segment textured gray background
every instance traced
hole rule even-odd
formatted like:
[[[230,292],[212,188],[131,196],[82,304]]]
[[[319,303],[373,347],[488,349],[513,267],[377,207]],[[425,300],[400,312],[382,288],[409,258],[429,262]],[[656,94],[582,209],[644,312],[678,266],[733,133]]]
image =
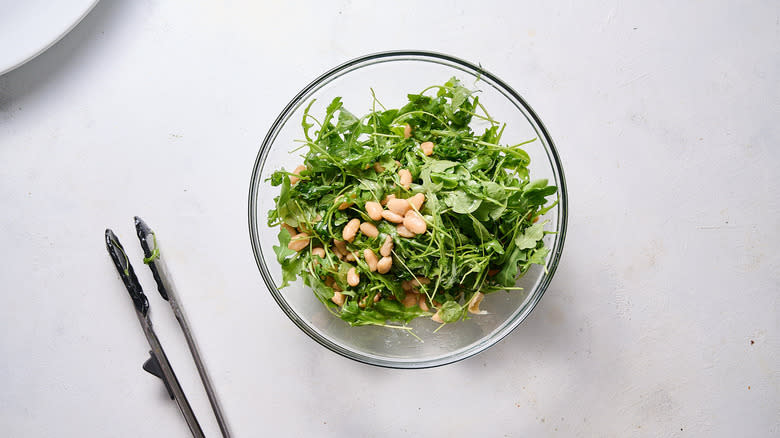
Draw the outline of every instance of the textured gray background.
[[[123,237],[134,260],[141,257],[130,226],[133,214],[143,215],[163,238],[170,264],[236,436],[619,436],[776,436],[780,433],[778,331],[780,166],[780,7],[777,2],[531,2],[264,2],[102,1],[75,30],[38,58],[0,78],[0,426],[6,436],[187,436],[186,425],[158,382],[140,370],[147,347],[102,243],[103,228],[110,226]],[[283,105],[308,81],[332,66],[364,53],[399,48],[430,49],[478,62],[514,86],[541,116],[559,147],[569,185],[570,226],[562,263],[542,303],[513,334],[483,354],[444,368],[416,371],[385,370],[355,363],[321,348],[289,322],[266,292],[250,251],[246,221],[246,199],[251,169],[260,140]],[[217,431],[182,339],[147,270],[138,270],[152,302],[153,319],[209,436]]]

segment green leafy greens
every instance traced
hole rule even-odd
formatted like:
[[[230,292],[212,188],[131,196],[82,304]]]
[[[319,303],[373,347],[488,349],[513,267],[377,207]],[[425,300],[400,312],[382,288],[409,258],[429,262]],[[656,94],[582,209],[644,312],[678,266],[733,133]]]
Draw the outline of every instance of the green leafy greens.
[[[276,170],[269,179],[272,185],[282,187],[268,216],[268,226],[282,226],[274,250],[283,272],[283,288],[299,277],[331,311],[353,326],[378,325],[405,328],[387,322],[406,323],[419,316],[433,316],[435,320],[449,324],[468,317],[467,306],[475,294],[511,289],[532,264],[544,264],[549,251],[543,244],[545,222],[536,220],[558,202],[548,203],[547,198],[558,191],[544,179],[529,180],[529,156],[521,147],[536,139],[513,145],[501,145],[505,125],[494,120],[480,103],[477,93],[465,87],[454,77],[442,85],[430,87],[417,94],[408,94],[408,102],[399,109],[387,109],[374,97],[372,110],[360,118],[345,109],[340,97],[333,99],[321,120],[310,114],[314,100],[306,107],[302,121],[305,169],[298,172]],[[419,211],[427,226],[426,231],[411,238],[401,236],[396,225],[384,220],[372,221],[365,208],[366,202],[380,202],[389,195],[404,199],[421,192],[426,198]],[[393,240],[392,268],[385,274],[374,271],[363,257],[365,248],[377,253],[388,235]],[[373,238],[360,232],[345,246],[350,258],[333,244],[341,240],[344,227],[353,218],[376,225],[379,235]],[[408,169],[413,178],[408,190],[399,181],[399,169]],[[350,287],[348,275],[352,267],[360,277],[359,284]],[[481,134],[473,131],[470,125],[478,119],[487,126]],[[434,144],[433,153],[427,156],[419,146],[426,141]],[[296,242],[306,245],[295,249]]]

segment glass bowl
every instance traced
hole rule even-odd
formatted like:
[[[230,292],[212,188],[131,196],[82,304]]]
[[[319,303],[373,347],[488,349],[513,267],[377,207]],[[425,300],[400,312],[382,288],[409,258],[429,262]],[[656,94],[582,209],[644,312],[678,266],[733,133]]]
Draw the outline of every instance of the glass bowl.
[[[553,277],[562,252],[567,223],[567,197],[563,171],[553,141],[539,118],[521,96],[500,79],[478,66],[448,55],[418,51],[393,51],[362,56],[330,70],[305,87],[289,103],[273,123],[260,148],[254,167],[249,195],[249,223],[251,243],[261,275],[273,297],[287,316],[302,330],[321,345],[343,356],[372,365],[396,368],[424,368],[448,364],[474,355],[493,345],[512,331],[526,318],[540,300]],[[271,246],[277,244],[278,229],[267,227],[267,212],[274,207],[273,198],[279,194],[279,187],[272,187],[268,178],[273,171],[281,168],[294,169],[300,162],[302,152],[292,153],[300,144],[295,142],[303,137],[301,121],[305,107],[315,98],[310,114],[324,114],[325,107],[334,97],[341,96],[345,106],[357,115],[371,111],[371,88],[387,108],[402,107],[408,93],[417,92],[433,84],[442,84],[453,76],[458,77],[467,87],[480,89],[480,99],[495,120],[507,123],[502,139],[511,144],[533,138],[539,139],[525,147],[531,158],[530,170],[532,179],[546,178],[559,187],[558,204],[542,218],[550,221],[546,229],[556,233],[545,236],[545,245],[551,249],[545,266],[535,265],[517,282],[522,291],[498,292],[487,295],[480,308],[489,314],[473,315],[471,319],[441,326],[428,318],[419,318],[409,323],[417,337],[407,331],[375,326],[352,327],[329,312],[300,280],[280,290],[281,270]]]

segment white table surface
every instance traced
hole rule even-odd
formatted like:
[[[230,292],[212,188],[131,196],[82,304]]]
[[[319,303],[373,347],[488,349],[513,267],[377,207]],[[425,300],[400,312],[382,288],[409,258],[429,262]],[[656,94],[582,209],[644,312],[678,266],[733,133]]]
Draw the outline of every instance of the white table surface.
[[[139,369],[148,349],[126,295],[104,249],[103,230],[111,226],[124,240],[138,269],[141,255],[132,228],[132,215],[142,215],[160,235],[181,294],[236,436],[490,436],[752,436],[780,435],[780,371],[778,310],[780,225],[780,7],[777,2],[585,2],[402,2],[263,2],[103,1],[69,35],[41,56],[0,78],[0,427],[4,436],[188,436],[187,426],[157,380]],[[569,231],[561,265],[543,301],[513,334],[481,355],[443,368],[413,371],[381,369],[347,360],[317,345],[290,322],[267,293],[254,262],[248,238],[246,204],[250,173],[259,143],[280,109],[305,83],[332,66],[367,52],[403,48],[437,50],[479,63],[514,86],[535,108],[553,135],[563,160],[570,194]],[[150,298],[154,322],[209,437],[219,434],[178,329],[146,269],[137,270]]]

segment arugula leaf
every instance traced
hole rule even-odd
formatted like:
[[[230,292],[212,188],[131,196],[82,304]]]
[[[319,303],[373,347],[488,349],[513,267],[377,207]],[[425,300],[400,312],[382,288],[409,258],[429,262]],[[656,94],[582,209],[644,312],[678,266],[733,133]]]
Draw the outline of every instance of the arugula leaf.
[[[292,237],[286,229],[282,228],[279,233],[278,237],[280,244],[279,246],[271,246],[277,257],[277,262],[279,262],[282,268],[282,283],[280,288],[286,287],[290,282],[295,281],[301,269],[303,259],[296,257],[297,253],[287,247]]]
[[[309,113],[312,106],[315,103],[316,99],[312,99],[304,110],[304,114],[302,118],[302,126],[305,137],[307,141],[311,141],[311,138],[309,134],[309,129],[315,125],[312,123],[308,123]]]
[[[523,234],[516,237],[514,242],[517,248],[521,249],[536,248],[537,242],[542,239],[544,231],[543,232],[543,227],[546,222],[539,222],[527,228]]]
[[[344,132],[352,130],[359,122],[357,118],[351,113],[345,109],[342,108],[339,113],[338,122],[336,128],[339,132]]]
[[[406,308],[396,300],[381,300],[375,304],[373,308],[387,320],[403,322],[408,322],[420,316],[429,315],[432,313],[424,311],[417,306]]]
[[[546,247],[542,247],[534,250],[529,257],[528,262],[529,263],[544,265],[546,261],[546,258],[550,250]]]
[[[340,318],[353,326],[378,325],[384,325],[387,319],[380,313],[371,309],[361,310],[355,300],[351,300],[341,308]]]
[[[514,285],[518,274],[518,262],[525,258],[525,253],[515,247],[514,249],[504,263],[503,267],[495,277],[497,282],[502,286],[509,287]]]
[[[480,199],[461,191],[453,191],[445,193],[444,200],[447,206],[451,208],[455,213],[464,214],[472,213],[479,207],[482,202]]]
[[[454,301],[450,300],[445,302],[439,310],[439,315],[442,321],[446,323],[450,323],[458,321],[463,315],[463,307]]]

